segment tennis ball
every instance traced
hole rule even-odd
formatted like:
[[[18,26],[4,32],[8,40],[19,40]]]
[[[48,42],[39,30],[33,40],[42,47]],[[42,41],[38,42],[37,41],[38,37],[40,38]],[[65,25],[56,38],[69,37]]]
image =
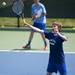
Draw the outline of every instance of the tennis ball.
[[[6,6],[6,2],[2,2],[2,5],[5,6]]]

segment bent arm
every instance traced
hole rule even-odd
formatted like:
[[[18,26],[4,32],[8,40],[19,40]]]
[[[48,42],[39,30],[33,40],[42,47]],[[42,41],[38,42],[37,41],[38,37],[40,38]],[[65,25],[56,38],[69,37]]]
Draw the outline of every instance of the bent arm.
[[[65,41],[67,41],[67,37],[63,35],[62,36],[59,32],[58,35]]]

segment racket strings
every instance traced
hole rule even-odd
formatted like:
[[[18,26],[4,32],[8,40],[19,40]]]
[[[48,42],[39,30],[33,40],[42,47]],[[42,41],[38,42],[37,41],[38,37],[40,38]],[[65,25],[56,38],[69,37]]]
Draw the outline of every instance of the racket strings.
[[[22,13],[24,6],[23,1],[22,0],[18,0],[14,2],[12,8],[13,12],[17,14],[18,15],[20,15]]]
[[[23,11],[24,7],[24,4],[22,0],[18,0],[14,2],[12,8],[13,12],[15,13],[22,18],[24,25],[30,25],[30,24],[26,22]]]

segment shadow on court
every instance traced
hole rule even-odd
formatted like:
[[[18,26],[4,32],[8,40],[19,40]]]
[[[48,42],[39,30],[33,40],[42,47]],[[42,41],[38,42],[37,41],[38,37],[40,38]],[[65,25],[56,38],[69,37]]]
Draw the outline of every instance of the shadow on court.
[[[0,75],[46,75],[46,70],[48,62],[48,58],[49,52],[47,51],[23,51],[17,52],[13,50],[14,51],[5,51],[7,52],[3,51],[0,51]],[[75,73],[75,59],[74,61],[75,57],[75,53],[66,53],[66,60],[67,70],[68,74],[66,75],[74,75]],[[52,74],[55,75],[59,75],[59,73],[57,74]]]
[[[40,50],[38,51],[42,50],[43,51],[42,49],[38,49],[32,48],[33,49],[23,48],[25,49],[21,48],[15,48],[17,49],[12,49],[12,51],[31,51],[29,50],[34,51]]]

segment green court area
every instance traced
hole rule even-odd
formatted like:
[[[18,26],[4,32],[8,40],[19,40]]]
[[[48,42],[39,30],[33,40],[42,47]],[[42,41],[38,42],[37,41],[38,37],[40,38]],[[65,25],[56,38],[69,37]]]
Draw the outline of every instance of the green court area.
[[[10,31],[6,30],[7,31],[3,30],[0,30],[0,50],[22,50],[22,51],[25,49],[22,49],[22,46],[26,44],[29,38],[30,31],[16,31],[12,30],[14,31],[8,30]],[[68,39],[68,41],[66,42],[64,42],[64,48],[65,52],[75,52],[75,33],[69,32],[65,32],[63,33]],[[32,41],[31,46],[31,50],[43,50],[44,44],[40,34],[39,33],[35,33],[35,34]]]

